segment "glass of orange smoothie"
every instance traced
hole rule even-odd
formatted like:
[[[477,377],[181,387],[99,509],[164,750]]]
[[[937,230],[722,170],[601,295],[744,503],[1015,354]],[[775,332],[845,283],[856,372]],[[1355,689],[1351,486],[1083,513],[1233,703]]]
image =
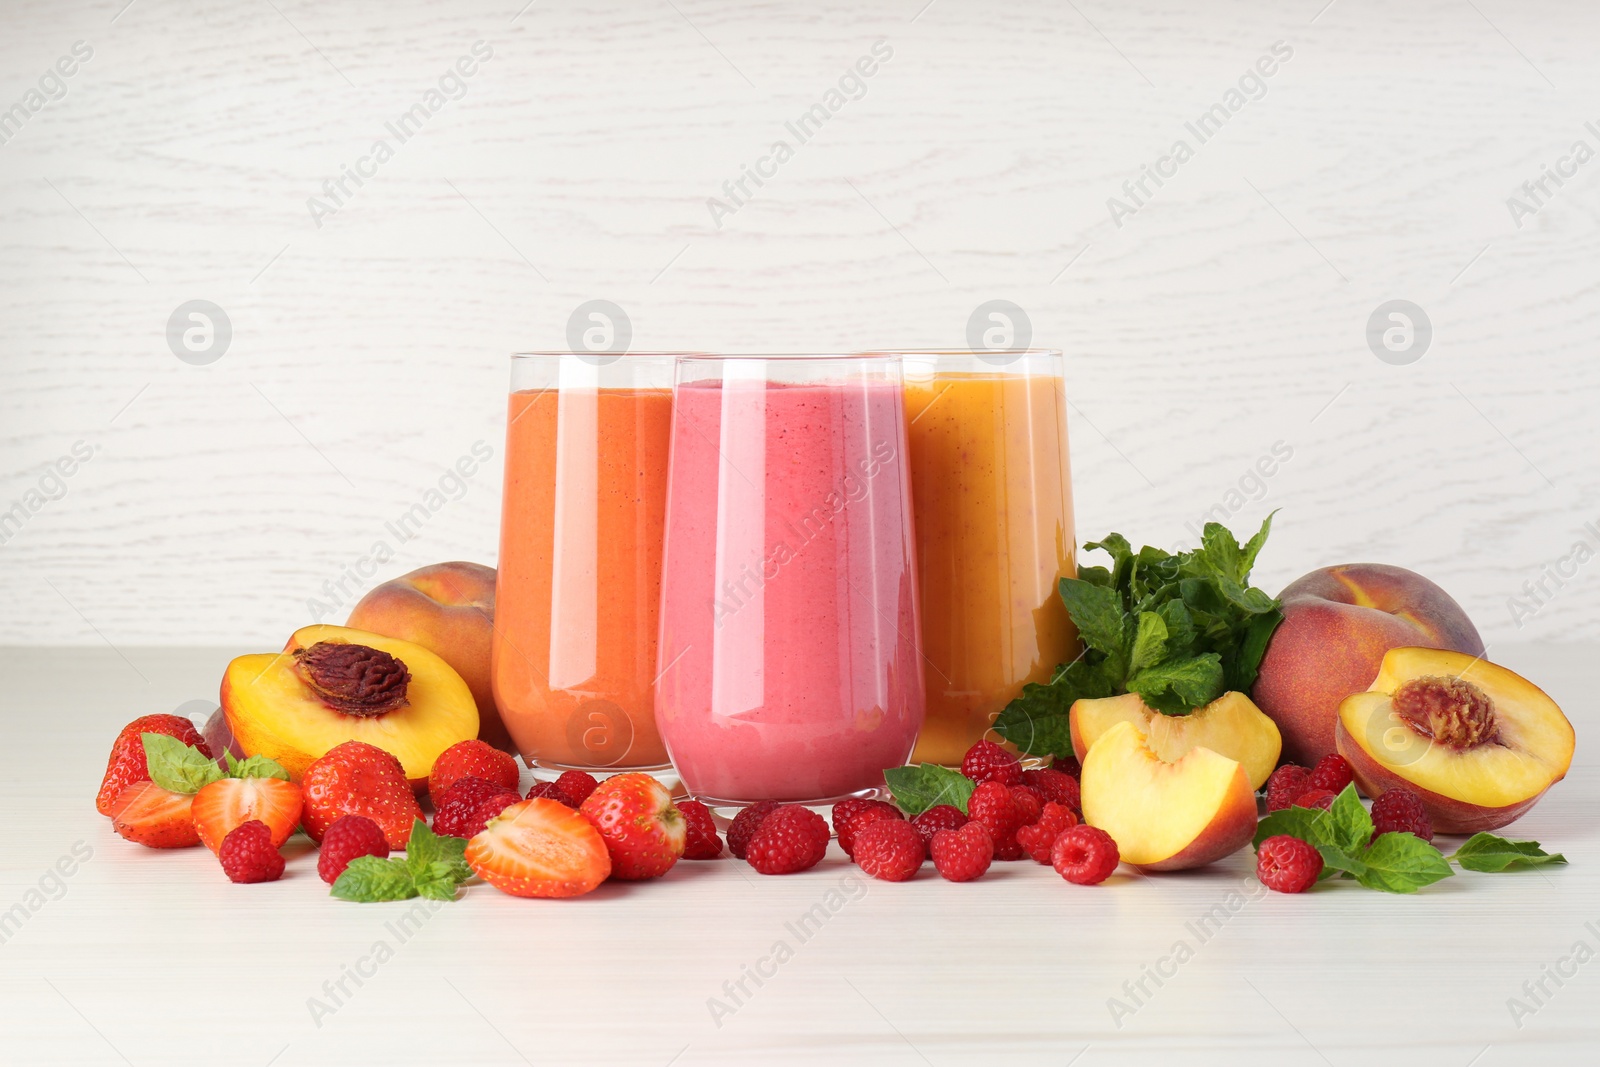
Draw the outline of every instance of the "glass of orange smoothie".
[[[1078,654],[1077,636],[1056,589],[1060,578],[1074,575],[1074,534],[1062,353],[1032,350],[1009,352],[902,352],[909,453],[920,576],[923,653],[927,711],[913,760],[955,765],[1027,682],[1047,682],[1055,668]]]
[[[512,738],[536,769],[667,771],[667,755],[655,725],[653,709],[662,538],[671,419],[673,355],[536,353],[513,356],[492,659],[494,695]]]

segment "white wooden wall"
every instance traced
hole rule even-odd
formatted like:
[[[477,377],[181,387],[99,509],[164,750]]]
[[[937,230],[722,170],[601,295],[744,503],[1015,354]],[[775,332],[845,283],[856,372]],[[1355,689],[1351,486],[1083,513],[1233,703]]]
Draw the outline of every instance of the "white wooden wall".
[[[0,109],[19,102],[81,40],[94,54],[0,149],[0,510],[42,486],[53,493],[0,548],[0,643],[277,645],[324,587],[383,540],[397,551],[361,587],[436,559],[495,560],[506,354],[565,345],[567,317],[581,301],[605,297],[628,310],[636,347],[792,351],[963,344],[971,309],[999,297],[1027,309],[1035,343],[1068,351],[1080,540],[1116,528],[1138,541],[1175,542],[1279,441],[1293,454],[1234,518],[1245,527],[1282,508],[1259,578],[1269,590],[1321,564],[1370,558],[1420,569],[1460,597],[1491,640],[1600,638],[1600,562],[1587,563],[1519,628],[1506,601],[1584,535],[1600,549],[1599,160],[1587,163],[1518,227],[1506,200],[1581,139],[1599,151],[1600,11],[1581,0],[1306,0],[1248,3],[1067,2],[634,0],[624,3],[247,0],[5,0],[0,7]],[[756,160],[880,38],[893,57],[719,229],[706,202]],[[493,57],[320,228],[306,206],[480,40]],[[1114,226],[1106,200],[1155,162],[1279,40],[1294,54],[1136,214]],[[1371,311],[1394,297],[1420,303],[1434,324],[1432,347],[1406,367],[1379,362],[1364,339]],[[167,317],[193,298],[220,304],[233,323],[230,349],[210,366],[181,363],[166,344]],[[495,456],[410,542],[385,529],[481,439]],[[60,486],[43,472],[79,442],[94,452]]]

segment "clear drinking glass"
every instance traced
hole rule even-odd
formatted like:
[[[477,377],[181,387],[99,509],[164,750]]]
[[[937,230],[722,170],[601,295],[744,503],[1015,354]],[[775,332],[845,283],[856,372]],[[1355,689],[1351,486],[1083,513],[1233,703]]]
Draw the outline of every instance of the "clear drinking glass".
[[[649,354],[606,356],[565,353],[535,353],[513,356],[492,659],[493,689],[503,718],[520,751],[536,768],[663,772],[671,769],[652,714],[664,518],[674,356]]]
[[[894,357],[681,357],[675,387],[655,710],[660,733],[687,790],[711,804],[741,804],[763,800],[820,803],[873,792],[883,785],[882,770],[905,763],[924,717],[923,679],[918,649],[918,602],[900,364]]]
[[[913,759],[955,766],[1027,682],[1047,682],[1057,666],[1077,656],[1077,634],[1057,592],[1059,578],[1074,576],[1074,529],[1062,356],[1059,351],[904,352],[905,397],[920,576],[927,716]]]

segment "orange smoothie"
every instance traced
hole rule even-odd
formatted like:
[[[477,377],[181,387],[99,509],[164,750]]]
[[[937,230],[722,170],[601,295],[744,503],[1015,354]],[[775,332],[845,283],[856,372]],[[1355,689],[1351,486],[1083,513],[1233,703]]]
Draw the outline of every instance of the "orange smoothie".
[[[670,388],[577,387],[513,391],[510,401],[492,665],[494,694],[509,731],[523,754],[547,766],[621,769],[660,766],[668,761],[652,713],[662,541],[672,403]]]
[[[923,364],[907,356],[906,412],[919,564],[927,713],[912,760],[955,765],[1027,682],[1047,682],[1056,667],[1077,655],[1076,633],[1057,592],[1058,578],[1074,575],[1074,536],[1064,394],[1047,356],[1029,357],[1032,370],[946,369],[953,362],[965,367],[974,357],[930,357]]]

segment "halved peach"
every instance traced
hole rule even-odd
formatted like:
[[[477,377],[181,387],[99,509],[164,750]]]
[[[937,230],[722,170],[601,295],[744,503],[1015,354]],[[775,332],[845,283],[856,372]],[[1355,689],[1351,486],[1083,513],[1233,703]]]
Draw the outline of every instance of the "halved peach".
[[[436,758],[451,745],[478,736],[479,716],[472,693],[460,676],[441,658],[418,645],[364,631],[317,624],[295,631],[282,653],[239,656],[229,664],[221,686],[221,705],[236,741],[247,754],[269,756],[285,768],[296,783],[312,762],[339,744],[353,740],[368,743],[397,756],[411,782],[425,782]]]
[[[1194,748],[1203,747],[1243,764],[1253,790],[1263,786],[1276,766],[1283,745],[1277,724],[1241,692],[1231,691],[1185,716],[1168,716],[1148,708],[1135,693],[1106,698],[1077,700],[1070,709],[1069,719],[1072,744],[1080,764],[1095,741],[1117,722],[1129,722],[1145,735],[1148,746],[1159,758],[1172,763]]]
[[[1510,670],[1464,653],[1421,647],[1397,647],[1385,652],[1379,672],[1368,691],[1351,695],[1341,702],[1336,727],[1337,750],[1351,765],[1358,787],[1374,798],[1393,787],[1406,787],[1419,795],[1438,833],[1465,834],[1496,829],[1519,817],[1568,771],[1575,747],[1574,729],[1557,705],[1542,690]]]
[[[1205,747],[1192,748],[1176,761],[1168,762],[1151,750],[1144,735],[1129,721],[1115,723],[1090,747],[1082,762],[1081,790],[1084,821],[1105,831],[1116,841],[1122,860],[1146,870],[1160,871],[1196,868],[1239,850],[1251,841],[1257,824],[1254,790],[1242,765]]]

